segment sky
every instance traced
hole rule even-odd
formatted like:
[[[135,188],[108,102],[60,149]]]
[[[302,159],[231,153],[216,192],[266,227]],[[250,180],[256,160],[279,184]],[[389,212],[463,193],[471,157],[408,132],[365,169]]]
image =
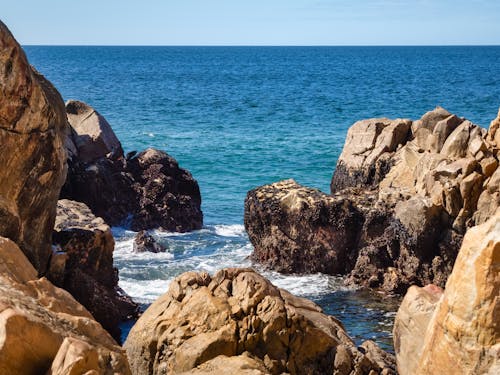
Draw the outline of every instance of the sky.
[[[500,45],[500,0],[245,0],[91,0],[79,1],[57,0],[0,0],[9,4],[1,6],[0,18],[11,30],[22,45],[64,45],[458,45]]]

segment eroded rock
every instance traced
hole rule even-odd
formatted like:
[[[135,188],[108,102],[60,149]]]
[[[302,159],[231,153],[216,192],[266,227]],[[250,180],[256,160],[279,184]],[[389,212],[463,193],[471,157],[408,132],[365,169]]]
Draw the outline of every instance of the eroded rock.
[[[256,373],[323,374],[327,373],[346,374],[367,374],[371,371],[393,373],[391,361],[380,360],[384,357],[368,344],[365,354],[358,350],[341,325],[335,318],[325,315],[317,305],[305,299],[296,297],[277,287],[251,269],[226,269],[218,272],[212,277],[205,273],[188,272],[180,276],[172,282],[168,292],[155,301],[141,317],[131,331],[124,346],[135,374],[149,374],[206,373],[210,368],[225,367],[239,368],[242,354],[252,357],[250,368]]]
[[[63,101],[56,89],[40,74],[30,66],[22,49],[4,24],[0,22],[0,141],[2,147],[0,154],[0,218],[0,235],[10,238],[17,243],[40,274],[46,272],[51,252],[51,235],[56,213],[55,209],[60,190],[66,175],[66,155],[63,144],[68,127]]]

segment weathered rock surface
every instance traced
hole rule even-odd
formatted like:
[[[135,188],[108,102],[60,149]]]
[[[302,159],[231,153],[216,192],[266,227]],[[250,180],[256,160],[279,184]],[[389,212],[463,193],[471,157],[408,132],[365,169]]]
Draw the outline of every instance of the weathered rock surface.
[[[68,125],[63,102],[59,94],[51,84],[30,66],[23,51],[5,25],[0,21],[0,143],[2,147],[0,155],[0,234],[16,242],[41,275],[46,271],[51,253],[51,235],[56,213],[55,209],[60,190],[66,175],[66,156],[63,144]]]
[[[90,313],[67,292],[54,286],[45,278],[37,278],[37,272],[14,242],[0,236],[0,373],[12,375],[49,374],[55,375],[72,374],[131,374],[126,356],[109,334],[94,320]]]
[[[134,152],[124,157],[121,145],[106,120],[91,107],[81,102],[69,101],[66,106],[72,130],[65,142],[70,157],[68,177],[61,193],[61,197],[83,202],[88,205],[95,215],[101,217],[111,225],[128,225],[134,230],[161,228],[165,230],[184,232],[201,228],[203,220],[200,191],[196,181],[189,172],[181,168],[174,159],[163,151],[148,149],[138,154]]]
[[[187,272],[173,281],[168,292],[153,303],[133,327],[124,345],[134,374],[218,373],[216,369],[223,368],[244,369],[250,374],[277,374],[285,372],[292,374],[343,374],[394,373],[394,359],[384,353],[373,343],[365,343],[362,350],[357,348],[336,319],[323,313],[317,305],[305,299],[296,297],[274,286],[267,280],[251,269],[226,269],[218,272],[212,277],[205,273]]]
[[[245,204],[245,226],[254,247],[253,259],[281,272],[321,272],[347,275],[350,282],[374,288],[381,288],[390,292],[405,293],[409,286],[433,283],[443,287],[450,273],[464,234],[468,228],[486,221],[500,205],[500,171],[496,149],[491,140],[496,133],[494,120],[489,132],[438,107],[417,121],[377,119],[359,121],[350,129],[331,184],[332,195],[303,187],[290,180],[261,187],[249,192]]]
[[[133,248],[134,252],[149,252],[158,253],[167,251],[167,248],[161,244],[157,242],[155,238],[148,232],[143,230],[138,233],[134,239]]]
[[[54,284],[69,291],[75,299],[87,308],[99,323],[100,322],[117,340],[120,336],[119,323],[137,316],[138,307],[118,286],[118,271],[113,265],[114,240],[109,226],[100,218],[95,217],[87,206],[83,203],[67,200],[60,200],[57,204],[57,214],[53,237],[54,244],[58,247],[58,251],[53,255],[50,269],[47,276]]]
[[[414,287],[409,290],[397,314],[394,330],[395,345],[399,374],[439,374],[455,373],[460,374],[495,374],[500,372],[500,208],[496,214],[483,224],[470,229],[466,234],[452,272],[447,282],[444,293],[428,293],[433,287],[418,288]]]

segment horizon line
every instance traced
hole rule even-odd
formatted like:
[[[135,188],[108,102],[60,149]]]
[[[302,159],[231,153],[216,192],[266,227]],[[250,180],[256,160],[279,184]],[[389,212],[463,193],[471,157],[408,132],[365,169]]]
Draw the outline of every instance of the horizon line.
[[[306,45],[296,44],[20,44],[24,47],[237,47],[302,47],[300,48],[309,47],[500,47],[500,44],[365,44],[310,44]]]

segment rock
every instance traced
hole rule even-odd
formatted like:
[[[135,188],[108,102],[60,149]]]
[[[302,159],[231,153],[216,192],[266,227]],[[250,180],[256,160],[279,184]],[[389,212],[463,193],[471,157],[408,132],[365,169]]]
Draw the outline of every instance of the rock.
[[[68,114],[73,130],[65,144],[76,144],[77,152],[68,160],[69,166],[68,177],[61,193],[61,197],[86,203],[95,215],[101,217],[111,225],[123,225],[137,231],[146,229],[159,228],[169,231],[185,232],[202,228],[203,216],[201,209],[201,198],[198,184],[189,172],[179,167],[177,161],[163,151],[148,149],[138,154],[133,152],[124,157],[121,146],[107,121],[91,107],[82,102],[70,101],[67,105]]]
[[[94,109],[83,102],[71,100],[66,103],[66,110],[69,122],[74,133],[72,139],[77,149],[77,153],[80,160],[84,162],[90,162],[106,156],[110,154],[114,157],[123,156],[123,151],[120,143],[106,119],[102,116]]]
[[[428,328],[429,322],[443,293],[442,289],[431,284],[424,287],[413,286],[409,288],[398,310],[395,320],[393,330],[394,345],[397,361],[397,365],[400,375],[410,375],[414,374],[418,365],[418,361],[420,357],[425,335]]]
[[[66,175],[66,154],[63,147],[65,133],[68,127],[62,98],[53,86],[41,75],[30,66],[23,51],[5,25],[0,22],[0,90],[2,99],[0,103],[0,142],[2,149],[0,156],[0,181],[0,235],[10,238],[17,243],[40,274],[46,271],[51,253],[51,234],[56,214],[55,206]]]
[[[137,316],[138,307],[118,286],[118,271],[113,266],[114,241],[110,228],[101,218],[95,217],[87,206],[83,203],[67,200],[60,200],[57,204],[57,214],[53,237],[54,244],[59,246],[58,256],[54,259],[64,259],[56,266],[52,266],[47,276],[52,281],[58,286],[68,290],[74,297],[78,301],[88,309],[92,314],[117,340],[120,336],[119,323]]]
[[[140,153],[135,157],[127,161],[127,169],[132,175],[135,182],[133,187],[138,199],[136,207],[131,220],[131,229],[138,230],[149,228],[161,228],[168,231],[184,232],[201,228],[203,218],[201,210],[201,198],[198,184],[189,172],[179,167],[176,160],[164,152],[150,148]]]
[[[439,107],[413,123],[409,120],[370,119],[357,122],[350,129],[331,184],[332,192],[330,196],[288,181],[263,186],[249,192],[245,204],[245,226],[254,247],[253,260],[280,272],[292,273],[317,272],[347,275],[347,282],[372,288],[381,288],[387,292],[404,294],[409,286],[433,283],[443,288],[452,268],[465,231],[476,224],[484,222],[499,206],[499,188],[500,174],[497,157],[485,130]]]
[[[210,360],[191,370],[182,373],[181,375],[215,375],[213,374],[222,375],[232,375],[236,374],[249,375],[271,375],[265,367],[263,362],[248,355],[248,353],[243,353],[242,355],[229,357],[222,355]]]
[[[496,150],[497,155],[498,157],[498,151],[500,148],[500,108],[497,116],[490,124],[487,137],[488,141],[492,143],[494,146]]]
[[[356,257],[357,234],[362,224],[362,216],[348,200],[331,197],[317,190],[303,187],[291,179],[259,188],[248,193],[245,203],[245,227],[255,250],[252,255],[253,259],[273,269],[286,273],[321,272],[331,274],[346,273],[353,267]]]
[[[395,120],[384,119],[373,119],[360,121],[356,123],[349,129],[344,148],[340,156],[337,164],[336,173],[331,183],[331,191],[335,192],[347,187],[352,187],[370,185],[375,185],[382,180],[390,167],[385,158],[381,157],[384,153],[392,153],[397,150],[398,145],[406,143],[412,121],[399,119]]]
[[[167,248],[161,244],[157,242],[155,238],[152,235],[145,231],[140,231],[136,236],[134,240],[133,247],[134,252],[151,252],[155,253],[166,252]]]
[[[397,361],[400,374],[445,374],[449,373],[472,374],[495,374],[500,370],[500,327],[498,323],[500,319],[499,293],[500,289],[500,209],[485,223],[470,229],[466,234],[444,292],[437,302],[430,302],[426,307],[420,303],[414,295],[406,296],[396,320],[395,331]],[[419,324],[412,324],[417,313],[426,310]]]
[[[50,374],[56,375],[81,373],[104,374],[131,374],[126,356],[109,334],[93,319],[90,313],[67,292],[54,286],[45,278],[37,278],[37,272],[14,242],[0,236],[0,330],[1,334],[0,347],[0,373],[9,375]]]
[[[278,288],[251,269],[226,269],[218,272],[212,277],[205,273],[188,272],[175,279],[171,284],[169,290],[149,307],[132,329],[124,345],[134,374],[148,374],[207,373],[214,369],[227,366],[237,368],[245,361],[254,374],[265,373],[276,374],[286,372],[292,374],[367,374],[371,371],[391,373],[392,368],[381,359],[385,356],[373,348],[358,350],[337,320],[324,314],[319,307],[312,302],[292,295]],[[242,353],[252,357],[252,360],[242,359]],[[373,359],[362,353],[370,352]]]

